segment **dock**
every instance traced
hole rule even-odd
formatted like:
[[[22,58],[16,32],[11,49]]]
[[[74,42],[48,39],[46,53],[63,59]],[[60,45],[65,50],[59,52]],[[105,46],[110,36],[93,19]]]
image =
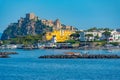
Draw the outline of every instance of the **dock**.
[[[76,54],[61,54],[59,55],[46,55],[38,57],[40,58],[45,58],[45,59],[49,58],[58,59],[56,58],[61,59],[78,59],[76,58],[85,59],[120,59],[120,55],[110,54],[78,54],[80,55]]]

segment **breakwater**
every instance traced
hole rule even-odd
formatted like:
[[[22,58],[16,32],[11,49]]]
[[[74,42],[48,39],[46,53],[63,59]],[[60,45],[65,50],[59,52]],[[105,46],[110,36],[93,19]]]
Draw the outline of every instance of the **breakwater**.
[[[19,54],[16,52],[0,52],[0,58],[8,58],[10,54],[11,55],[12,53],[12,55],[15,54]]]
[[[87,54],[73,55],[66,55],[62,54],[64,55],[46,55],[38,57],[40,58],[52,58],[65,59],[73,59],[71,58],[75,59],[77,58],[88,59],[120,59],[120,56],[119,55],[109,54]]]

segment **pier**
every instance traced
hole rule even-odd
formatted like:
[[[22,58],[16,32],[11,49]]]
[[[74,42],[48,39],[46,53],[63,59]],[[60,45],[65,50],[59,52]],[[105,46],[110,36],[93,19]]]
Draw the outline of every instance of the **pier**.
[[[66,59],[75,59],[79,58],[84,59],[120,59],[120,55],[110,54],[62,54],[60,55],[46,55],[38,57],[40,58],[47,58],[45,59],[50,58]]]

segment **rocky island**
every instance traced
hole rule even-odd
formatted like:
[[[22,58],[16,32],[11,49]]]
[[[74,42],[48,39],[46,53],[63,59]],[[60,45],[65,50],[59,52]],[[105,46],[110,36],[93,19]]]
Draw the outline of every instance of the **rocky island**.
[[[8,58],[10,54],[11,55],[12,53],[12,55],[15,54],[19,54],[16,52],[0,52],[0,58]]]
[[[13,38],[25,36],[30,35],[34,35],[32,36],[37,35],[42,34],[42,35],[46,33],[47,32],[52,32],[54,30],[58,30],[62,29],[67,30],[76,30],[78,29],[72,26],[67,26],[63,24],[61,24],[59,19],[56,19],[55,21],[43,19],[41,19],[33,13],[27,13],[25,18],[21,17],[18,21],[19,22],[13,23],[12,23],[9,25],[8,26],[4,31],[1,37],[2,40],[5,40]]]

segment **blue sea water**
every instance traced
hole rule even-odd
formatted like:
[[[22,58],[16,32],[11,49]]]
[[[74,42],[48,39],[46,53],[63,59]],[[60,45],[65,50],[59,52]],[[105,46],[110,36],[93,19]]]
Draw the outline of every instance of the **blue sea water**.
[[[19,53],[20,54],[15,55],[11,55],[10,54],[11,58],[1,58],[0,61],[0,80],[120,80],[120,59],[41,59],[37,58],[41,55],[52,54],[62,54],[62,53],[71,51],[76,52],[84,52],[81,50],[44,50],[45,49],[37,50],[24,50],[18,49],[20,50],[15,49],[17,50],[7,50],[10,51],[15,51]],[[108,52],[104,50],[89,50],[88,52],[91,54],[111,54],[111,53]],[[118,50],[114,50],[112,54],[118,54],[120,54],[120,51]]]

